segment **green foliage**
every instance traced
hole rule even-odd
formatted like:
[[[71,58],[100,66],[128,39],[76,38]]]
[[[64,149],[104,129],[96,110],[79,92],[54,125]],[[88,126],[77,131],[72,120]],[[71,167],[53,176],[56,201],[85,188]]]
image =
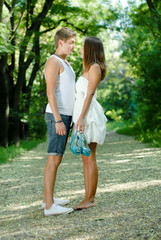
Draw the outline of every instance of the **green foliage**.
[[[111,111],[107,111],[106,114],[108,117],[109,115],[111,119],[117,122],[121,121],[122,117],[121,118],[121,114],[123,111],[124,110],[120,109],[116,111],[113,109]]]
[[[9,38],[9,31],[6,25],[2,23],[0,23],[0,55],[4,54],[5,53],[12,53],[14,50],[14,46],[10,43]]]
[[[149,129],[147,129],[147,130],[143,132],[143,130],[139,136],[138,135],[137,139],[142,142],[149,143],[151,146],[156,147],[161,147],[161,130],[156,129],[153,131],[152,131]]]
[[[98,100],[103,107],[108,119],[112,120],[119,121],[122,119],[129,119],[133,116],[134,112],[134,108],[136,107],[136,104],[133,98],[135,86],[134,88],[133,84],[126,79],[126,74],[127,70],[126,69],[123,75],[121,75],[114,66],[110,66],[109,71],[106,78],[100,85],[98,91]],[[117,63],[120,68],[124,69],[127,66],[120,66],[120,63]]]
[[[128,125],[117,130],[117,133],[131,136],[136,136],[140,133],[139,130],[136,125],[130,124],[132,125]]]
[[[29,116],[30,120],[29,121],[29,133],[30,137],[32,137],[38,139],[43,139],[46,135],[46,126],[44,118],[44,112],[43,114],[39,112],[31,112]]]
[[[107,64],[107,75],[105,79],[101,82],[100,82],[98,91],[97,95],[98,100],[103,107],[108,119],[111,120],[113,119],[119,121],[122,119],[130,119],[133,115],[135,111],[134,110],[136,107],[136,103],[134,98],[136,85],[135,84],[135,78],[136,78],[134,74],[132,74],[130,65],[122,59],[120,57],[122,50],[122,46],[121,48],[122,41],[120,33],[113,30],[109,30],[106,32],[101,32],[99,36],[102,40],[104,44],[106,58]]]
[[[46,125],[44,117],[45,108],[47,103],[46,88],[46,84],[45,79],[43,73],[40,73],[39,76],[39,81],[35,83],[32,89],[31,102],[30,101],[29,120],[29,136],[37,139],[41,139],[45,137],[46,135]]]
[[[124,39],[122,47],[123,47],[123,52],[122,57],[127,60],[130,64],[132,68],[133,74],[137,75],[136,86],[133,96],[133,100],[136,104],[135,113],[134,115],[144,133],[149,129],[151,133],[153,130],[159,131],[161,128],[161,100],[160,96],[161,90],[161,53],[160,26],[161,16],[160,12],[161,8],[161,4],[156,5],[156,16],[150,13],[150,11],[146,3],[143,3],[138,9],[134,4],[129,15],[131,20],[131,24],[125,28]]]

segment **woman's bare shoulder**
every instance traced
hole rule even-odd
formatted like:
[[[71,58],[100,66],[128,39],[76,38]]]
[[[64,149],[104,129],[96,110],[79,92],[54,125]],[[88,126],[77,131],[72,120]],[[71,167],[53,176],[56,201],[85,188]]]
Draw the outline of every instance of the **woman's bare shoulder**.
[[[93,64],[92,64],[89,70],[89,74],[94,74],[101,75],[101,72],[100,65],[96,63],[95,63]]]

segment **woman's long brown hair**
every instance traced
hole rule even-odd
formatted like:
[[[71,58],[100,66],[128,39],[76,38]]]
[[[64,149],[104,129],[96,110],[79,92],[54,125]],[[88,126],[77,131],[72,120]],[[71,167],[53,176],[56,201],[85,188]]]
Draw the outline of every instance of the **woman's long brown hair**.
[[[86,37],[84,41],[84,51],[83,58],[84,72],[88,71],[93,64],[95,63],[99,64],[101,71],[101,80],[103,80],[106,74],[106,68],[105,57],[104,50],[102,42],[99,38],[92,36],[88,36],[90,37]]]

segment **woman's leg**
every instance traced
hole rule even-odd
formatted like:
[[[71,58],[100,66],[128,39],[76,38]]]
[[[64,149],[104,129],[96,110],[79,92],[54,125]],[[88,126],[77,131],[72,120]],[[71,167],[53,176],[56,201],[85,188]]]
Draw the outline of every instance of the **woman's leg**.
[[[75,206],[75,210],[86,208],[90,207],[95,206],[94,200],[96,192],[98,179],[98,172],[96,160],[96,155],[95,157],[96,152],[96,148],[97,144],[95,143],[90,143],[89,146],[91,150],[92,151],[90,156],[88,157],[82,155],[83,164],[84,170],[84,175],[85,193],[85,197],[83,201],[76,207]]]
[[[88,187],[89,189],[88,182],[88,166],[87,168],[88,161],[88,157],[83,155],[82,156],[83,166],[84,178],[85,192],[85,200],[88,199],[88,194],[89,190]]]
[[[88,164],[88,199],[91,201],[89,202],[94,202],[94,200],[96,192],[98,180],[98,170],[96,160],[96,148],[97,144],[96,143],[92,143],[90,144],[89,145],[89,146],[92,151],[90,157],[89,155]]]

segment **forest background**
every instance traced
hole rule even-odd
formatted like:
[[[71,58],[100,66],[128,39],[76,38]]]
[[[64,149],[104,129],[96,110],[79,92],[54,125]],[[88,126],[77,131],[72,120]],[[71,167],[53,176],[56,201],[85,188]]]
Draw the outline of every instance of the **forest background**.
[[[30,141],[33,139],[44,139],[46,135],[46,127],[44,119],[44,113],[47,102],[46,89],[46,85],[43,71],[46,60],[55,50],[54,45],[54,34],[59,28],[67,26],[75,30],[77,34],[76,41],[76,47],[73,53],[68,59],[72,65],[77,77],[82,73],[82,60],[80,57],[80,50],[84,37],[90,35],[100,37],[104,44],[108,71],[105,79],[100,84],[98,90],[98,100],[103,107],[109,122],[108,126],[116,130],[121,133],[136,135],[140,141],[148,141],[157,146],[161,146],[161,30],[161,2],[158,0],[148,0],[128,1],[128,5],[124,8],[119,1],[105,0],[45,0],[41,1],[37,0],[0,0],[0,140],[1,152],[10,145],[19,146],[22,139],[26,139]]]

